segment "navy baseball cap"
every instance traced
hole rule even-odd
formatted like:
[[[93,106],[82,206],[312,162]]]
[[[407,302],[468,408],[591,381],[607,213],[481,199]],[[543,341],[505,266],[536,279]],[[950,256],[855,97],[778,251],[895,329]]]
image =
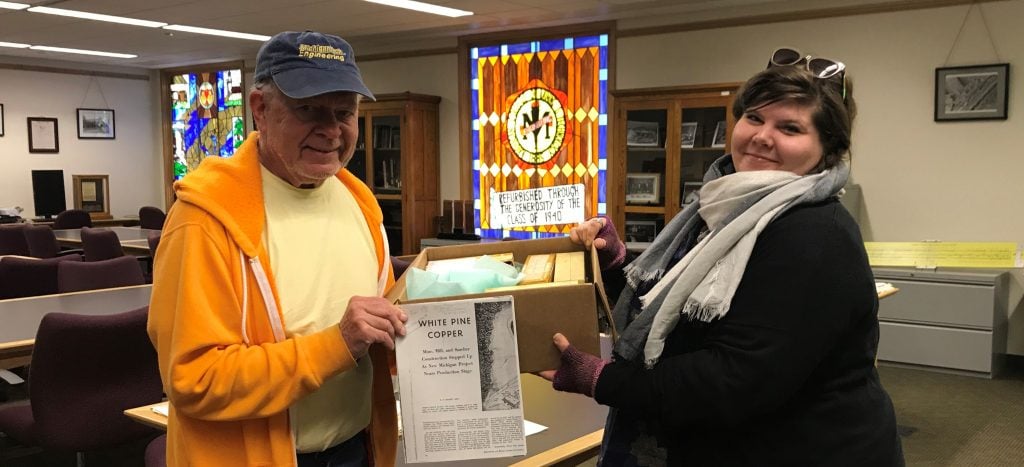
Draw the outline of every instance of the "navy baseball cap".
[[[296,100],[333,92],[354,92],[362,95],[371,100],[375,100],[373,95],[364,84],[355,61],[354,51],[349,43],[337,36],[309,31],[301,32],[288,31],[277,34],[263,44],[257,56],[254,81],[258,83],[270,78],[284,94]]]

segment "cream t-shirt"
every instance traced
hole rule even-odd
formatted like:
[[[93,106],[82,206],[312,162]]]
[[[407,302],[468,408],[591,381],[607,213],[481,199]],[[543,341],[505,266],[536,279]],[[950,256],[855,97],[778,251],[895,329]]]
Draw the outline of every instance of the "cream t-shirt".
[[[290,336],[311,334],[339,323],[352,296],[377,296],[378,269],[374,243],[364,217],[353,195],[336,177],[330,177],[318,188],[302,189],[294,187],[261,166],[267,223],[264,235],[281,305],[286,335]],[[370,358],[362,358],[356,368],[331,377],[316,391],[292,405],[290,415],[298,452],[316,452],[324,450],[350,438],[366,427],[370,422],[372,370]]]

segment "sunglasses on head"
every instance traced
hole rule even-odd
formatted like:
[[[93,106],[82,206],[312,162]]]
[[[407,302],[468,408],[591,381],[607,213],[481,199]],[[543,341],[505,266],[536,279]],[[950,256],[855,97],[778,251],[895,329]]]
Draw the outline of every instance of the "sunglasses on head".
[[[779,66],[802,66],[813,75],[817,78],[824,79],[829,79],[838,76],[841,81],[843,86],[842,96],[845,102],[846,97],[845,64],[838,61],[822,57],[813,57],[810,55],[805,55],[796,49],[784,47],[775,50],[771,57],[767,68]]]

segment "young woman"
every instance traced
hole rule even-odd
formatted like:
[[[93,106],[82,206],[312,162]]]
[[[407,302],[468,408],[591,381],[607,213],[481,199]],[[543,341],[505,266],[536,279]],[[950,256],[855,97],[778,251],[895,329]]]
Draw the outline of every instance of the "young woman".
[[[836,199],[850,172],[847,160],[855,107],[843,63],[803,55],[789,48],[775,52],[768,68],[745,83],[735,101],[731,153],[717,160],[706,174],[698,199],[671,221],[642,255],[631,261],[625,258],[625,247],[606,218],[591,219],[571,231],[572,239],[600,249],[606,284],[623,284],[613,315],[621,334],[611,362],[578,351],[559,333],[553,339],[563,354],[560,369],[540,373],[561,390],[586,394],[611,407],[601,452],[602,465],[852,465],[891,466],[904,464],[892,403],[881,385],[873,364],[878,342],[877,303],[873,277],[856,223]]]

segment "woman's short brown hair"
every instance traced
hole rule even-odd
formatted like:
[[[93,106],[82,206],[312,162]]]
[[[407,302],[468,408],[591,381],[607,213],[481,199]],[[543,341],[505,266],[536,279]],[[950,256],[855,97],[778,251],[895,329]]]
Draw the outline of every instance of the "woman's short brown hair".
[[[735,119],[740,119],[745,112],[781,101],[791,101],[813,107],[812,121],[818,131],[823,150],[822,161],[811,172],[818,172],[836,166],[850,150],[851,144],[852,124],[856,114],[856,108],[852,92],[852,83],[849,77],[838,76],[830,78],[818,78],[802,67],[796,66],[780,66],[769,68],[753,76],[741,88],[733,104],[732,112]]]

